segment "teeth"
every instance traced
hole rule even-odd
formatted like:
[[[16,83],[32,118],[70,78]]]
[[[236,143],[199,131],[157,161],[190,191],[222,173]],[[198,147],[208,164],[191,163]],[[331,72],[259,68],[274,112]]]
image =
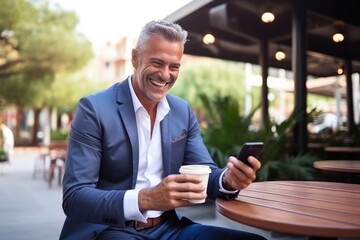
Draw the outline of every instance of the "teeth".
[[[149,80],[155,85],[161,87],[165,87],[167,83],[163,83],[157,82],[153,80]]]

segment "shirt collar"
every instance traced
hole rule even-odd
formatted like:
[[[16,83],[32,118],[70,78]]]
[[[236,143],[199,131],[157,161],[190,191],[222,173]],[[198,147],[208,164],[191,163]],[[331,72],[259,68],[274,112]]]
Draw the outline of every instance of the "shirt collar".
[[[170,108],[166,97],[165,97],[159,101],[157,108],[157,113],[161,120],[168,112],[169,112]],[[139,108],[141,108],[145,109],[141,103],[136,95],[132,85],[132,80],[133,76],[130,76],[129,79],[129,86],[131,94],[134,109],[135,113]]]

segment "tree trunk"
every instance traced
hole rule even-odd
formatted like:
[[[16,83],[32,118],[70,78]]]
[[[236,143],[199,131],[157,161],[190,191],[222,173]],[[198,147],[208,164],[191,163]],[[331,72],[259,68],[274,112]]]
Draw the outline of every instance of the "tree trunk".
[[[38,136],[37,134],[39,130],[39,118],[41,110],[41,108],[36,108],[38,109],[34,109],[34,125],[32,131],[31,145],[36,146],[38,146],[39,142]]]
[[[59,114],[58,108],[57,110],[57,117],[56,126],[56,130],[61,129],[62,125],[62,119],[61,121],[62,115],[63,114]]]
[[[19,106],[17,106],[16,109],[16,124],[14,130],[14,139],[16,140],[20,140],[21,142],[20,135],[21,125],[21,121],[24,119],[21,119],[25,117],[23,113],[23,108]],[[15,143],[16,145],[16,142]]]

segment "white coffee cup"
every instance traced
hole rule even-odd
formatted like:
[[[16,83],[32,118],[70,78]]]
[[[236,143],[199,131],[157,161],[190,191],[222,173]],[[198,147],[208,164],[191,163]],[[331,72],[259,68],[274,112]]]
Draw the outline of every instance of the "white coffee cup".
[[[200,176],[202,179],[202,184],[203,184],[205,188],[204,192],[206,193],[208,183],[209,175],[211,172],[211,170],[209,166],[205,165],[184,165],[180,167],[179,172],[182,174],[191,174]],[[196,200],[189,200],[190,202],[195,203],[204,203],[205,201],[205,197],[204,199]]]

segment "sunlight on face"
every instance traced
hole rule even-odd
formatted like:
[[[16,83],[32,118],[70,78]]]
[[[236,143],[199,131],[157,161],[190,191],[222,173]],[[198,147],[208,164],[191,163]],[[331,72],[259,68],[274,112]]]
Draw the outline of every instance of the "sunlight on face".
[[[170,42],[166,40],[161,36],[157,35],[151,37],[140,51],[134,50],[133,53],[132,59],[134,70],[135,68],[133,79],[134,88],[137,95],[142,104],[155,104],[160,101],[164,97],[174,84],[178,76],[180,67],[180,63],[183,51],[183,44],[180,42]]]

